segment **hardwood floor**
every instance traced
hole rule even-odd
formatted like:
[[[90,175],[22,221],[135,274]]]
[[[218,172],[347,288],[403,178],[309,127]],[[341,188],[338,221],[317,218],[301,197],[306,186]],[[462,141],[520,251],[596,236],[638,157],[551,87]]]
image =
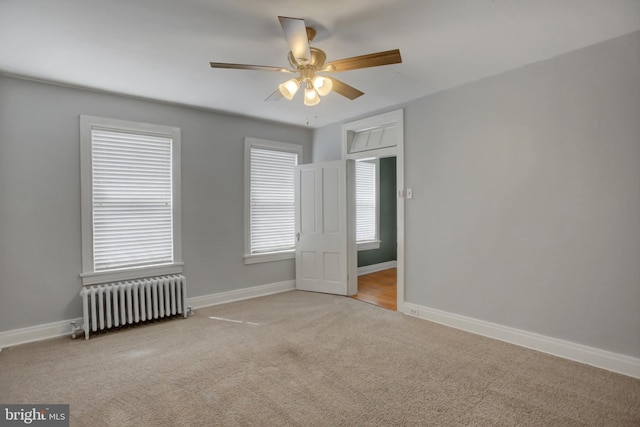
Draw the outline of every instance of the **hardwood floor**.
[[[397,291],[396,268],[384,270],[364,275],[358,277],[358,294],[351,297],[358,300],[377,305],[390,310],[397,310]]]

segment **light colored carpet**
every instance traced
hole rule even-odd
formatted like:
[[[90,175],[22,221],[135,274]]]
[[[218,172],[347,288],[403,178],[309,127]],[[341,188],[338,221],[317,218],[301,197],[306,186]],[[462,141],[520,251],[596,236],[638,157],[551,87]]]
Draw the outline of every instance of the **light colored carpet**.
[[[197,310],[195,317],[166,321],[93,337],[88,341],[62,338],[5,349],[0,354],[0,403],[70,403],[71,426],[141,426],[256,425],[260,426],[403,425],[531,425],[562,426],[583,425],[640,426],[640,380],[627,377],[417,319],[348,298],[296,291]]]

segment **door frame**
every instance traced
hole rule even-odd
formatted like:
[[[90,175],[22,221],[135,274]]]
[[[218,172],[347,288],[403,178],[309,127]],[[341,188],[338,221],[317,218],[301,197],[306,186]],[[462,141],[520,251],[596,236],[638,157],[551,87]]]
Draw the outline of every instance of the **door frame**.
[[[362,158],[373,157],[379,158],[386,157],[396,157],[396,182],[397,238],[397,311],[404,312],[405,294],[405,218],[404,145],[404,129],[403,108],[389,112],[342,124],[342,160],[350,159],[354,160]],[[355,133],[381,129],[393,129],[393,143],[386,143],[374,148],[350,153],[350,147]],[[355,225],[355,209],[350,209],[348,213],[350,222]],[[357,270],[357,257],[349,267],[350,271]]]

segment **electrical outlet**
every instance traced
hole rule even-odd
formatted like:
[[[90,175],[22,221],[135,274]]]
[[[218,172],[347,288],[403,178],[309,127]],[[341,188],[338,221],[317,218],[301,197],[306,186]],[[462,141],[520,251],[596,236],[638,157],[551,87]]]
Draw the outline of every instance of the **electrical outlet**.
[[[419,310],[414,308],[411,308],[410,311],[410,315],[415,316],[419,316]]]

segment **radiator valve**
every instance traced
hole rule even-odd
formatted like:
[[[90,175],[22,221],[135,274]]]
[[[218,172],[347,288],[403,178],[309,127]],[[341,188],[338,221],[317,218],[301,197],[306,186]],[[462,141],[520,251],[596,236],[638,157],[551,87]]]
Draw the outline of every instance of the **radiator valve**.
[[[83,329],[76,325],[76,321],[71,321],[70,323],[72,330],[71,337],[72,339],[76,339],[77,337],[77,332]]]

